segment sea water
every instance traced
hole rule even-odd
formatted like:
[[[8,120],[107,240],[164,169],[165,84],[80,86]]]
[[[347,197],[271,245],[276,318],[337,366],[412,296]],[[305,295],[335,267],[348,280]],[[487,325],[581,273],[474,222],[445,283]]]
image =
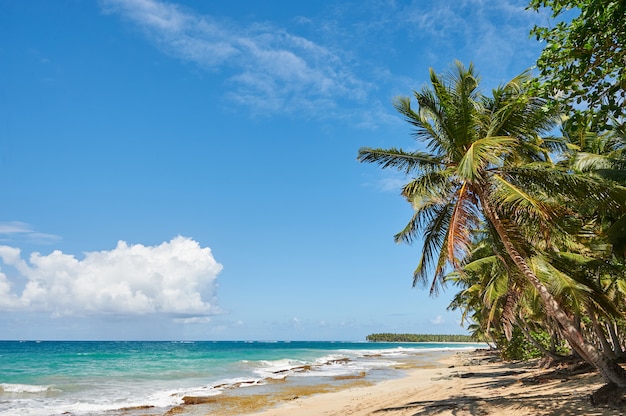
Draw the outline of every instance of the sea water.
[[[365,374],[369,377],[391,377],[398,364],[410,358],[421,357],[427,360],[428,354],[439,351],[484,347],[484,344],[426,343],[304,342],[243,342],[228,341],[184,342],[40,341],[0,341],[0,416],[52,416],[56,415],[91,416],[129,414],[129,409],[150,408],[152,414],[161,414],[180,404],[185,396],[202,397],[220,395],[227,389],[241,391],[253,386],[270,385],[272,380],[298,380],[302,383],[316,383]]]

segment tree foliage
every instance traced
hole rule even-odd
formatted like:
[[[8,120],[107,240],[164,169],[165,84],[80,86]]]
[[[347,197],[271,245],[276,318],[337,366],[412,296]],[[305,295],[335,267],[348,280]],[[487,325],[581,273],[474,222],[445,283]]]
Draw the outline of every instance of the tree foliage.
[[[626,386],[626,371],[614,361],[621,344],[619,335],[609,334],[624,313],[611,291],[616,275],[605,266],[611,251],[597,248],[606,245],[605,230],[625,213],[626,190],[598,173],[598,166],[620,168],[619,164],[588,165],[585,172],[569,161],[584,144],[542,135],[553,131],[557,107],[528,90],[528,72],[493,90],[491,97],[479,91],[479,78],[474,68],[458,64],[445,74],[430,73],[430,86],[414,92],[415,109],[409,96],[397,99],[394,106],[414,128],[414,137],[425,151],[361,148],[358,160],[405,172],[409,179],[401,193],[414,208],[414,214],[406,227],[395,236],[396,242],[422,241],[421,257],[414,274],[414,284],[428,285],[432,295],[452,276],[466,289],[453,300],[453,307],[464,308],[464,315],[479,319],[478,330],[491,340],[504,338],[510,343],[516,330],[543,353],[558,357],[556,346],[564,339],[578,355],[596,367],[608,382],[621,387]],[[548,349],[536,334],[547,335],[551,345]],[[585,137],[584,143],[602,146],[606,143]],[[589,318],[584,323],[579,316]]]
[[[375,333],[367,336],[366,340],[370,342],[473,342],[477,340],[469,335],[460,335],[430,334],[420,334],[404,333],[400,334],[396,333]]]
[[[571,110],[582,109],[593,115],[597,123],[604,123],[612,117],[619,119],[626,115],[626,49],[626,2],[622,0],[531,0],[529,8],[536,10],[547,8],[551,10],[556,23],[553,27],[535,26],[531,33],[539,40],[547,43],[536,64],[540,72],[542,85],[546,93],[558,99],[558,104],[565,104]],[[579,13],[570,21],[557,21],[561,18],[574,13]]]

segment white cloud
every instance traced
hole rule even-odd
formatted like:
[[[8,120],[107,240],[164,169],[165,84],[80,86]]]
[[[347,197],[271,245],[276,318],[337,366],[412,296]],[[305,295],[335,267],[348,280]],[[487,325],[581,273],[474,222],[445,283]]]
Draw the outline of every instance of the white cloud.
[[[211,318],[207,316],[203,316],[199,317],[183,318],[178,318],[174,319],[175,322],[185,324],[203,324],[211,322]]]
[[[400,194],[403,187],[410,180],[405,177],[407,176],[401,175],[403,176],[395,176],[397,177],[390,176],[380,179],[376,181],[375,185],[380,191],[387,192],[392,192]]]
[[[45,244],[46,243],[51,243],[60,239],[60,237],[55,235],[42,233],[33,230],[32,226],[26,223],[17,221],[12,221],[8,222],[0,222],[0,241],[8,241],[23,240]]]
[[[406,72],[413,64],[411,55],[423,56],[424,66],[432,66],[442,72],[456,59],[473,62],[490,74],[489,85],[493,87],[532,65],[538,52],[538,43],[529,38],[529,29],[540,19],[539,15],[525,10],[526,0],[443,0],[436,2],[413,1],[404,3],[386,2],[349,3],[321,8],[323,15],[311,17],[294,16],[290,23],[297,25],[288,29],[269,23],[258,22],[249,24],[212,16],[165,0],[100,0],[103,12],[121,17],[143,32],[148,40],[164,53],[176,59],[192,63],[205,70],[225,77],[224,86],[229,89],[222,96],[233,103],[247,108],[250,115],[293,114],[299,117],[345,119],[357,126],[367,128],[389,122],[389,100],[394,94],[388,91],[419,85],[426,73],[419,71],[419,82]],[[404,47],[411,47],[405,67],[393,69],[395,58],[388,60],[389,56],[401,53]]]
[[[22,310],[47,312],[57,316],[72,315],[114,314],[122,315],[166,314],[196,322],[219,311],[214,298],[216,279],[223,266],[214,259],[210,248],[203,248],[194,240],[180,236],[156,246],[130,245],[121,240],[112,251],[87,252],[82,260],[57,250],[48,255],[33,253],[26,262],[18,248],[0,245],[0,258],[4,264],[15,269],[20,275],[15,279],[26,279],[26,284],[20,294],[10,291],[11,283],[5,274],[0,273],[0,310]]]
[[[249,106],[259,113],[290,112],[306,113],[313,115],[312,111],[327,111],[336,106],[335,101],[340,98],[363,99],[365,85],[350,72],[337,54],[307,39],[293,35],[279,28],[264,24],[251,25],[247,27],[236,27],[173,4],[156,0],[101,0],[105,13],[116,13],[128,19],[143,30],[147,37],[166,53],[176,58],[191,62],[208,69],[224,69],[235,70],[228,82],[234,87],[227,96],[232,100]]]
[[[9,234],[24,233],[28,233],[32,232],[30,227],[27,223],[12,221],[14,222],[6,222],[0,223],[0,234]]]
[[[443,316],[441,315],[439,315],[429,321],[433,325],[441,325],[445,323],[445,320]]]
[[[369,175],[364,178],[363,186],[372,188],[380,192],[389,193],[393,193],[400,196],[403,187],[412,179],[403,173],[392,170],[384,170],[381,172],[377,172],[374,178]]]
[[[11,292],[11,284],[6,275],[0,272],[0,310],[9,310],[19,308],[21,304],[19,298],[15,294]]]
[[[534,24],[541,22],[543,18],[540,14],[526,10],[527,0],[508,0],[504,1],[484,0],[447,0],[433,3],[430,7],[418,1],[398,14],[398,23],[412,31],[414,36],[424,39],[429,39],[431,43],[431,61],[445,60],[432,65],[441,70],[446,69],[440,64],[449,65],[452,59],[461,59],[466,64],[473,61],[482,72],[489,73],[490,81],[497,80],[497,84],[507,81],[511,70],[519,72],[533,65],[538,55],[540,44],[530,37],[529,33]]]

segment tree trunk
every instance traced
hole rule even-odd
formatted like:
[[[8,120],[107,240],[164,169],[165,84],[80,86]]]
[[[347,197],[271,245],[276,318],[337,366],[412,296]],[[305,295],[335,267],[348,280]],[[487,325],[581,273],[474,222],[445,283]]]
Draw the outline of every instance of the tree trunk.
[[[624,358],[624,351],[622,348],[622,342],[619,338],[616,327],[617,325],[614,320],[613,322],[606,322],[606,328],[611,338],[611,342],[613,345],[613,351],[618,358]]]
[[[573,320],[568,316],[547,288],[538,278],[528,264],[525,257],[521,255],[513,243],[498,215],[491,207],[484,193],[479,195],[484,213],[495,229],[508,254],[520,271],[536,289],[546,309],[546,313],[558,322],[564,336],[571,346],[588,362],[594,366],[608,383],[613,383],[620,387],[626,387],[626,371],[618,364],[604,355],[593,345],[585,340],[581,332],[576,327]]]
[[[558,331],[554,330],[553,329],[550,338],[550,349],[553,354],[560,355],[557,350],[557,347],[560,343],[559,334],[558,336]]]
[[[557,341],[556,332],[554,331],[552,331],[550,335],[550,350],[552,353],[556,353],[557,349]]]
[[[610,359],[614,360],[616,357],[612,346],[608,341],[604,332],[604,330],[599,323],[595,312],[590,305],[587,305],[587,311],[591,320],[594,331],[600,342],[602,346],[605,355],[607,355]]]

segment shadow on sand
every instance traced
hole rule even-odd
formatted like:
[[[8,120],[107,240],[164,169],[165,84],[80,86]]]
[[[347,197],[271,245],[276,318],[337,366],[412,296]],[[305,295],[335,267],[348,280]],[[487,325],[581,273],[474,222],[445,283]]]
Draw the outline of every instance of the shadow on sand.
[[[623,415],[625,411],[613,408],[593,406],[590,401],[590,394],[570,393],[561,393],[558,401],[550,390],[555,387],[561,387],[567,391],[568,387],[579,387],[586,384],[585,379],[572,374],[568,378],[559,372],[550,372],[539,377],[525,375],[526,371],[520,370],[503,370],[503,371],[455,373],[448,377],[455,377],[472,379],[463,393],[440,400],[430,400],[410,402],[400,406],[378,409],[374,414],[391,416],[396,412],[406,415],[408,411],[415,410],[410,416],[430,416],[441,415],[466,416],[499,415],[504,414],[512,408],[522,410],[527,414],[533,414],[549,416],[612,416]],[[495,396],[487,397],[480,397],[472,394],[472,389],[486,389],[493,392]],[[505,391],[515,384],[529,386],[525,389]]]

